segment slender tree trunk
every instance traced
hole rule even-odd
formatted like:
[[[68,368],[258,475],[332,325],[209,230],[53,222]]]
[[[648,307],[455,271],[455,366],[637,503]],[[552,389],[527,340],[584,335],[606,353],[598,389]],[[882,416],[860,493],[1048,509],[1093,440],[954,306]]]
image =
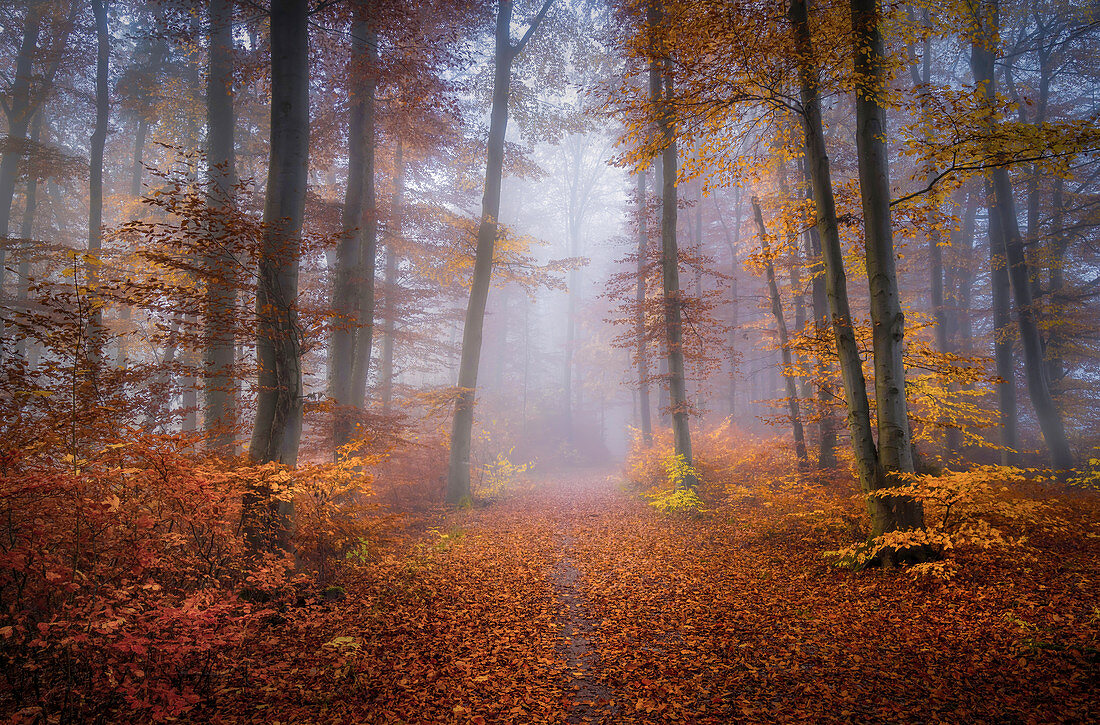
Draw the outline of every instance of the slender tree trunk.
[[[37,203],[38,177],[33,172],[28,175],[25,191],[24,213],[20,232],[21,250],[17,271],[17,290],[16,297],[17,309],[25,313],[29,298],[31,256],[33,249],[33,229]],[[16,339],[15,356],[18,360],[26,360],[27,340],[25,334],[19,334]],[[36,145],[39,141],[42,123],[42,113],[38,113],[35,118],[31,139]]]
[[[805,135],[806,159],[812,182],[818,232],[821,240],[826,292],[848,409],[848,425],[862,490],[869,494],[887,485],[873,435],[861,359],[852,324],[828,158],[825,145],[817,78],[813,70],[814,54],[807,18],[805,0],[793,0],[789,13],[798,57],[802,117]],[[877,536],[899,528],[892,507],[878,496],[867,496],[867,504],[871,519],[871,536]]]
[[[271,143],[259,263],[256,310],[258,319],[257,342],[258,387],[256,418],[248,456],[255,462],[277,462],[291,466],[296,465],[300,431],[302,396],[301,345],[297,311],[300,241],[307,184],[309,140],[308,0],[273,0],[271,7]],[[270,549],[286,543],[288,507],[277,504],[270,491],[256,489],[244,497],[243,518],[246,536],[253,549]]]
[[[363,76],[369,71],[368,18],[361,14],[354,21],[352,27],[352,58],[348,68],[350,104],[348,135],[348,177],[342,216],[342,234],[336,249],[332,305],[336,318],[331,335],[331,359],[330,394],[336,407],[334,422],[334,446],[338,450],[350,442],[354,426],[354,404],[352,394],[352,379],[359,324],[356,291],[365,230],[363,210],[367,146],[366,139],[368,92]]]
[[[833,389],[827,378],[822,378],[817,387],[817,399],[819,423],[818,470],[829,470],[835,468],[837,464],[836,454],[838,423],[832,409]],[[824,272],[823,268],[821,239],[817,226],[813,225],[806,230],[807,246],[811,262],[809,270],[811,275],[811,298],[814,317],[815,336],[817,331],[828,325],[829,313]],[[806,198],[813,203],[813,183],[807,163],[802,159],[800,165],[804,178]],[[824,355],[817,360],[823,376],[833,367],[832,360]]]
[[[994,191],[996,197],[1009,276],[1017,310],[1019,332],[1024,354],[1027,388],[1054,468],[1061,470],[1073,468],[1075,462],[1061,417],[1050,391],[1050,384],[1035,306],[1031,294],[1031,282],[1015,211],[1013,193],[1007,170],[1001,166],[992,172]]]
[[[1011,288],[1015,300],[1021,344],[1023,349],[1028,392],[1047,446],[1053,467],[1057,469],[1073,468],[1074,459],[1060,414],[1052,397],[1038,319],[1032,295],[1032,283],[1016,214],[1014,194],[1007,167],[997,165],[990,173],[991,182]],[[977,21],[982,33],[972,44],[971,63],[974,78],[988,107],[992,107],[996,92],[993,68],[997,52],[995,32],[999,24],[996,0],[980,5]],[[992,132],[992,117],[987,124]]]
[[[566,441],[574,443],[574,425],[573,421],[574,409],[573,391],[574,359],[576,344],[576,322],[578,295],[580,280],[579,270],[571,269],[569,276],[569,287],[566,320],[566,333],[563,377],[563,406]],[[571,258],[579,255],[579,229],[570,219],[569,229]]]
[[[741,187],[737,186],[734,192],[734,228],[732,234],[715,200],[715,204],[730,254],[730,322],[727,342],[730,361],[727,396],[729,427],[730,432],[734,432],[737,412],[737,378],[738,374],[737,355],[737,334],[740,324],[739,296],[738,285],[740,266],[738,251],[740,241],[742,204],[741,199]]]
[[[663,94],[657,99],[658,129],[664,150],[661,156],[663,189],[661,223],[663,300],[669,392],[675,453],[691,467],[693,460],[689,423],[689,403],[687,399],[682,342],[682,294],[679,281],[679,261],[677,239],[677,146],[674,134],[673,73],[670,59],[664,58],[656,47],[654,61],[660,65]],[[650,7],[651,27],[655,27],[660,20],[661,9],[654,2]],[[682,483],[685,488],[694,488],[699,484],[694,475],[688,475]]]
[[[645,167],[641,168],[637,175],[638,224],[637,255],[637,274],[635,310],[636,357],[638,368],[638,386],[640,427],[643,445],[647,447],[652,444],[652,422],[650,405],[648,345],[646,338],[645,304],[646,290],[646,277],[648,254],[648,207],[646,191],[646,176]]]
[[[232,453],[232,426],[236,419],[236,391],[233,370],[235,358],[236,257],[226,247],[228,230],[224,223],[215,221],[210,231],[212,236],[204,263],[207,275],[204,361],[203,427],[209,449],[222,453]],[[234,144],[233,65],[233,39],[232,34],[233,0],[209,0],[209,67],[207,91],[207,156],[213,202],[220,213],[226,215],[231,211],[237,182]],[[140,171],[136,179],[140,185]]]
[[[1052,258],[1050,264],[1050,306],[1053,311],[1052,318],[1056,319],[1060,316],[1061,306],[1065,289],[1064,268],[1069,243],[1065,231],[1064,179],[1059,175],[1054,181],[1052,193],[1052,223],[1051,238]],[[1048,334],[1047,352],[1049,376],[1051,382],[1056,384],[1065,377],[1065,366],[1063,358],[1064,335],[1059,323],[1055,322]]]
[[[857,145],[860,186],[866,238],[866,264],[869,282],[877,410],[879,463],[887,475],[886,485],[897,485],[892,473],[911,473],[915,470],[907,409],[903,357],[904,321],[898,288],[890,215],[890,193],[886,117],[882,99],[885,90],[884,49],[879,27],[879,0],[851,0],[851,13],[857,51],[855,56]],[[901,530],[924,528],[923,504],[910,496],[882,497],[883,505],[889,507],[892,527]],[[922,549],[899,552],[902,558],[926,558],[930,553]],[[897,552],[885,552],[888,564]]]
[[[1001,224],[1001,217],[996,208],[996,199],[991,186],[987,181],[986,188],[988,219],[988,232],[995,367],[1000,380],[997,384],[1000,431],[1001,465],[1015,464],[1019,448],[1018,411],[1013,354],[1013,333],[1010,310],[1010,285]]]
[[[143,116],[138,119],[138,123],[134,138],[131,173],[130,196],[136,199],[141,195],[144,166],[144,151],[149,125],[148,119]]]
[[[394,185],[385,261],[384,288],[383,334],[380,367],[380,394],[383,414],[391,413],[394,382],[393,358],[394,354],[394,336],[396,324],[396,309],[395,298],[397,290],[398,245],[402,234],[402,218],[404,211],[404,162],[402,141],[397,139],[394,154]]]
[[[104,151],[109,119],[109,87],[108,68],[110,48],[110,37],[108,33],[106,0],[92,0],[97,37],[96,90],[96,120],[90,144],[88,264],[86,273],[89,290],[96,296],[101,263],[103,192],[103,167]],[[102,322],[102,308],[97,304],[88,321],[89,361],[97,366],[101,358],[104,334]]]
[[[754,197],[752,203],[755,221],[765,261],[765,268],[772,313],[776,321],[778,338],[786,390],[789,415],[800,469],[806,468],[808,464],[807,452],[800,410],[799,394],[796,384],[796,377],[793,373],[793,363],[787,326],[784,318],[782,302],[776,279],[768,236],[758,200]]]
[[[478,233],[471,291],[463,330],[462,349],[458,378],[458,392],[452,429],[446,491],[446,502],[456,504],[470,495],[470,457],[477,378],[483,334],[485,309],[491,280],[494,247],[497,238],[504,155],[504,143],[507,125],[512,62],[538,27],[554,0],[547,1],[516,46],[511,43],[510,29],[513,6],[511,0],[499,0],[495,33],[494,78],[482,213]]]
[[[21,41],[17,55],[7,111],[7,135],[10,140],[17,143],[25,139],[33,111],[30,96],[33,69],[32,64],[36,53],[41,24],[43,3],[39,0],[33,0],[28,3]],[[0,161],[0,305],[4,298],[4,281],[7,269],[6,242],[10,229],[10,216],[15,193],[21,154],[16,147],[4,152]],[[0,360],[5,355],[6,343],[4,330],[5,320],[0,316]]]
[[[373,25],[368,24],[366,40],[367,63],[371,70],[366,77],[364,93],[364,115],[363,196],[362,241],[358,263],[358,290],[356,305],[357,326],[354,347],[354,357],[351,373],[350,403],[360,412],[366,408],[366,392],[372,353],[376,296],[375,292],[378,227],[378,211],[375,175],[376,167],[376,101],[375,97],[377,82],[373,72],[378,63],[378,35]],[[366,6],[372,21],[375,14],[373,0]]]

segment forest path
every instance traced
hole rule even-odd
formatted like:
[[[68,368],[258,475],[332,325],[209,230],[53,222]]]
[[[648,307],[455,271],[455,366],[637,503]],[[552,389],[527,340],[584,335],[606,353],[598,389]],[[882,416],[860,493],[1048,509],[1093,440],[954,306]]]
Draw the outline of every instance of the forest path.
[[[554,612],[552,627],[558,639],[555,649],[565,666],[560,672],[562,718],[568,723],[592,723],[613,722],[621,709],[612,690],[602,679],[605,668],[596,633],[601,622],[593,616],[587,597],[584,574],[577,561],[578,550],[596,544],[624,507],[631,508],[632,502],[616,487],[621,477],[613,471],[597,469],[573,471],[536,480],[533,490],[495,505],[489,511],[470,515],[471,530],[496,539],[500,529],[511,530],[513,526],[539,521],[553,543],[552,565],[542,571],[548,584]]]
[[[1090,687],[1100,673],[1094,640],[1061,641],[1063,622],[1095,617],[1083,572],[1095,565],[1096,545],[1061,552],[1042,572],[1035,561],[987,566],[974,562],[965,578],[946,586],[895,573],[869,572],[856,576],[828,565],[821,553],[841,536],[822,525],[817,514],[754,500],[710,511],[698,518],[662,515],[620,486],[621,473],[575,470],[556,473],[485,507],[448,513],[431,529],[345,573],[346,598],[290,607],[259,629],[221,690],[216,721],[224,723],[595,723],[860,722],[1100,722],[1100,705]],[[1055,598],[1061,602],[1041,632],[1059,647],[1043,650],[1027,644],[1039,629],[1020,629]]]

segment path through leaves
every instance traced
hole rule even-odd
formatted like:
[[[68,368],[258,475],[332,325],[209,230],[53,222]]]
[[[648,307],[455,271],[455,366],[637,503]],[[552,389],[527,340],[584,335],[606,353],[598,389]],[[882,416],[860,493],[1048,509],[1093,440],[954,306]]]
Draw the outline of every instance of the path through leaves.
[[[219,722],[686,722],[1086,722],[1100,719],[1094,688],[1099,672],[1096,543],[1089,539],[1018,563],[971,561],[952,584],[920,583],[896,572],[851,573],[830,568],[820,555],[823,545],[806,526],[784,526],[768,518],[767,509],[735,516],[713,512],[700,520],[661,516],[616,486],[617,478],[602,472],[546,481],[530,494],[482,509],[453,514],[410,550],[383,556],[347,584],[346,599],[293,604],[254,638],[221,689],[210,717]]]

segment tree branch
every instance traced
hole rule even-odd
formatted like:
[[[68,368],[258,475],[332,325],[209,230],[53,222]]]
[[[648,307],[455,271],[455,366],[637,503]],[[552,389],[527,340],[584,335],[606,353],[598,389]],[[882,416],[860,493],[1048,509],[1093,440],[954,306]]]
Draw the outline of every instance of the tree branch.
[[[532,21],[529,27],[520,40],[513,46],[511,50],[513,57],[518,56],[546,15],[553,4],[555,0],[546,0],[542,8]]]

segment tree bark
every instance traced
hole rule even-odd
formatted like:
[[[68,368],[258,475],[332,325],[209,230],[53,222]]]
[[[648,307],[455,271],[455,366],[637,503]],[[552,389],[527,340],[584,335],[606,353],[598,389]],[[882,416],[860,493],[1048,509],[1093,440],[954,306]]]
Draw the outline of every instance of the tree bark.
[[[7,135],[10,141],[17,143],[25,140],[33,111],[30,94],[34,59],[41,27],[42,13],[42,0],[32,0],[27,7],[22,38],[17,55],[10,95]],[[21,153],[15,148],[4,152],[0,161],[0,303],[4,297],[4,283],[7,267],[6,253],[10,224],[11,210],[14,198]],[[4,320],[0,316],[0,358],[4,356],[5,348]]]
[[[793,373],[793,363],[787,326],[784,318],[782,302],[776,279],[768,236],[758,200],[754,197],[752,203],[755,221],[765,261],[765,270],[772,313],[776,321],[778,338],[786,388],[789,415],[800,469],[805,469],[808,464],[807,452],[800,410],[799,393],[796,384],[796,377]]]
[[[649,382],[649,365],[645,315],[646,275],[648,252],[648,208],[646,192],[646,169],[642,166],[637,175],[638,230],[637,247],[637,276],[635,306],[636,356],[638,368],[639,410],[640,426],[643,445],[647,447],[652,444],[652,424]]]
[[[106,0],[92,0],[97,39],[96,84],[96,120],[90,144],[89,199],[89,222],[87,283],[92,295],[96,295],[99,277],[100,255],[102,243],[103,177],[104,150],[109,120],[109,69],[110,37],[108,32]],[[94,367],[100,362],[104,335],[102,320],[102,308],[96,304],[89,320],[88,329],[89,361]]]
[[[485,310],[491,279],[494,248],[497,237],[504,154],[504,144],[507,126],[512,62],[541,23],[554,0],[547,0],[521,40],[514,46],[511,40],[510,29],[513,6],[511,0],[500,0],[497,11],[495,35],[494,78],[481,220],[479,225],[471,291],[463,329],[462,348],[457,385],[458,391],[452,428],[446,489],[446,501],[454,505],[470,496],[470,457],[477,379],[483,334]]]
[[[662,175],[661,254],[664,319],[668,373],[668,383],[675,453],[690,467],[694,464],[689,424],[689,403],[687,399],[682,342],[682,294],[679,281],[679,264],[677,238],[677,143],[674,135],[673,76],[671,60],[662,56],[659,48],[654,48],[654,60],[660,65],[663,90],[657,100],[657,125],[663,149],[661,156]],[[654,1],[650,6],[651,28],[660,21],[661,9]],[[689,474],[683,479],[682,486],[693,490],[700,483],[694,475]]]
[[[1014,197],[1007,169],[1000,167],[992,171],[994,191],[1008,266],[1008,273],[1015,302],[1020,337],[1024,355],[1027,387],[1054,469],[1065,470],[1074,468],[1075,460],[1065,430],[1061,415],[1050,392],[1050,384],[1034,301],[1031,295],[1031,281],[1015,210]]]
[[[367,115],[373,88],[368,86],[363,76],[368,72],[370,57],[368,20],[361,6],[351,30],[352,44],[349,75],[350,114],[348,132],[348,178],[342,214],[342,234],[336,249],[332,304],[336,319],[331,335],[331,363],[330,394],[336,407],[333,434],[336,451],[350,442],[354,428],[355,404],[353,394],[353,381],[356,347],[361,321],[358,311],[357,285],[361,284],[361,262],[366,231],[364,208],[368,147],[372,142],[367,139]]]
[[[892,474],[915,472],[907,407],[903,358],[904,318],[900,303],[890,216],[890,193],[886,117],[882,99],[886,83],[883,43],[879,28],[879,0],[851,0],[851,12],[856,48],[854,71],[856,79],[856,136],[860,186],[865,229],[866,263],[869,281],[878,429],[878,458],[888,486],[900,483]],[[923,505],[911,496],[891,496],[880,499],[890,510],[891,526],[899,530],[918,529],[924,526]],[[925,558],[928,552],[911,550],[906,552],[886,552],[887,558]]]
[[[835,468],[837,464],[836,453],[838,424],[832,409],[833,390],[827,378],[820,381],[817,387],[817,399],[819,422],[818,470],[829,470]],[[822,325],[828,325],[829,312],[822,258],[822,248],[820,235],[816,224],[806,229],[807,245],[811,262],[811,296],[815,330],[824,329]],[[800,165],[804,177],[806,194],[809,201],[813,203],[813,184],[808,165],[803,158]],[[832,368],[831,358],[822,355],[817,362],[823,372]]]
[[[210,243],[204,262],[207,274],[205,299],[203,427],[208,448],[223,454],[232,453],[232,426],[236,419],[236,384],[232,374],[235,358],[236,257],[226,246],[227,226],[216,218],[212,226]],[[233,60],[233,0],[209,0],[209,67],[207,91],[207,155],[212,199],[216,212],[227,216],[232,209],[237,181],[234,143]],[[140,171],[136,171],[135,179],[140,186]]]
[[[366,406],[366,393],[373,346],[374,331],[377,242],[378,238],[378,217],[376,179],[376,94],[377,80],[373,72],[378,64],[378,34],[373,22],[375,18],[375,4],[372,0],[365,5],[368,18],[365,52],[368,70],[364,88],[363,189],[362,241],[357,268],[358,286],[356,304],[357,323],[351,374],[350,402],[356,411],[363,411]]]
[[[1060,413],[1052,397],[1038,319],[1032,294],[1032,282],[1016,214],[1014,193],[1007,168],[1002,165],[993,167],[989,174],[995,205],[989,212],[997,214],[1009,280],[1016,307],[1019,333],[1024,355],[1027,388],[1054,468],[1062,470],[1072,468],[1075,462]],[[996,0],[990,0],[979,5],[976,24],[980,32],[971,45],[971,64],[973,75],[987,108],[992,109],[996,94],[994,64],[997,52],[996,32],[999,22]],[[993,132],[992,114],[987,123],[988,131]]]
[[[31,259],[34,222],[37,204],[38,176],[31,172],[28,177],[25,190],[24,212],[20,231],[21,249],[17,272],[17,286],[16,299],[17,309],[25,311],[29,298]],[[16,338],[15,355],[16,360],[26,360],[27,340],[23,333]],[[42,112],[35,117],[33,130],[31,134],[32,141],[37,144],[39,140],[42,123]]]
[[[988,240],[989,250],[995,369],[1000,380],[997,384],[1001,454],[1001,465],[1015,465],[1019,448],[1018,415],[1013,348],[1014,337],[1010,309],[1010,285],[1001,224],[1001,216],[997,210],[996,199],[991,185],[986,182]]]
[[[259,265],[256,308],[258,323],[257,346],[257,413],[249,450],[250,459],[259,463],[276,462],[292,466],[297,462],[302,398],[301,344],[297,310],[299,260],[309,153],[308,0],[274,0],[271,7],[271,141]],[[246,533],[254,547],[271,547],[280,532],[274,529],[280,523],[262,515],[272,512],[269,501],[251,497],[245,508]]]
[[[734,228],[732,234],[715,202],[715,204],[730,254],[730,322],[727,342],[730,361],[727,395],[729,426],[730,433],[734,432],[737,409],[737,332],[740,324],[739,295],[738,284],[740,265],[738,250],[740,240],[742,207],[741,198],[741,187],[737,186],[734,192]]]
[[[393,364],[396,305],[395,301],[397,281],[397,270],[399,254],[398,247],[402,233],[402,218],[404,211],[404,159],[402,141],[397,139],[394,154],[394,185],[385,261],[384,280],[384,292],[383,331],[380,367],[380,395],[383,414],[391,413],[394,383],[394,368]]]
[[[862,491],[868,494],[888,485],[880,462],[870,422],[870,413],[860,354],[853,329],[829,167],[824,138],[817,78],[813,70],[813,48],[807,18],[805,0],[793,0],[789,13],[798,59],[801,103],[807,162],[812,182],[818,232],[821,240],[826,292],[848,409],[847,420]],[[877,536],[900,528],[893,507],[883,498],[867,495],[867,505],[871,519],[871,536]]]

